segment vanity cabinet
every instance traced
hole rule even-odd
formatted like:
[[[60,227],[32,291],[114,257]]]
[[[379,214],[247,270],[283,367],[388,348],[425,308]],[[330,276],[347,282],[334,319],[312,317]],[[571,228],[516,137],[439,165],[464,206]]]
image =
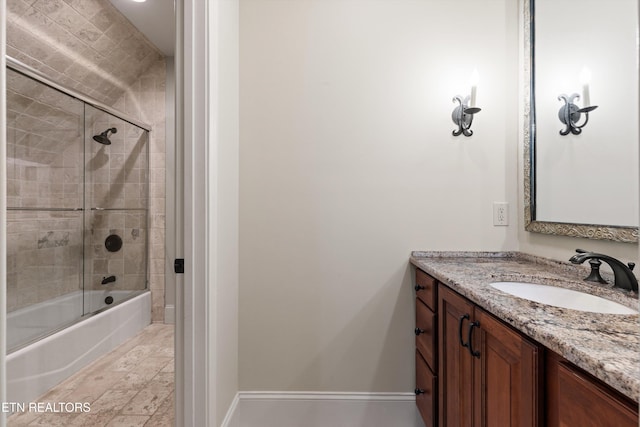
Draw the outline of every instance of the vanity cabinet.
[[[621,395],[590,375],[555,353],[548,351],[546,358],[546,372],[547,390],[546,394],[547,422],[548,427],[572,426],[591,427],[638,427],[638,404],[625,396]]]
[[[455,427],[505,426],[532,427],[536,426],[561,427],[638,427],[638,404],[517,330],[421,270],[416,268],[416,346],[415,355],[416,377],[416,404],[426,426]]]
[[[437,421],[437,399],[438,393],[437,370],[438,347],[437,338],[437,292],[438,288],[437,281],[432,277],[420,270],[416,270],[416,282],[415,286],[416,298],[415,344],[416,348],[416,404],[426,426],[433,426]]]
[[[585,343],[572,341],[564,336],[579,326],[572,313],[561,313],[549,320],[549,325],[530,325],[526,320],[549,314],[544,308],[532,307],[516,300],[491,298],[494,293],[486,284],[493,276],[495,268],[528,275],[531,267],[539,268],[541,264],[523,260],[498,259],[465,265],[466,260],[456,255],[447,258],[438,253],[434,258],[415,259],[416,277],[416,402],[426,426],[455,427],[515,426],[582,427],[639,427],[638,403],[614,388],[616,384],[632,390],[637,384],[637,367],[628,361],[634,360],[633,347],[627,348],[621,340],[611,338],[597,325],[585,335]],[[620,364],[611,367],[611,385],[583,370],[532,337],[557,343],[569,354],[582,355],[585,366],[616,363],[615,355],[621,354]],[[530,337],[487,310],[494,306],[497,314],[519,310],[519,316],[513,320],[525,327],[532,326]],[[622,319],[616,329],[622,334],[636,334],[634,321]],[[592,347],[603,355],[603,361],[585,353]],[[442,282],[424,272],[432,271]],[[446,277],[452,277],[452,286],[448,285]],[[630,347],[637,335],[630,335]],[[461,295],[468,292],[474,301]],[[620,369],[629,369],[628,378]],[[612,347],[610,353],[606,353],[609,341]],[[525,323],[519,323],[526,313]],[[477,276],[478,284],[470,279]]]
[[[438,311],[441,315],[439,348],[440,356],[439,376],[440,380],[439,417],[440,426],[540,426],[540,403],[539,376],[542,352],[538,345],[444,285],[440,285],[438,291]]]

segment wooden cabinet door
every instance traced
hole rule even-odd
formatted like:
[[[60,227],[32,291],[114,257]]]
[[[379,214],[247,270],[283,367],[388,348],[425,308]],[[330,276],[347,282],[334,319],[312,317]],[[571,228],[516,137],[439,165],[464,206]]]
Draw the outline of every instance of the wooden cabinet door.
[[[542,352],[538,345],[530,341],[523,336],[481,309],[475,308],[475,319],[478,324],[471,345],[476,354],[474,358],[474,426],[491,427],[536,427],[540,425],[540,401],[539,378],[541,371],[541,360]]]
[[[585,373],[569,362],[552,352],[548,352],[547,359],[547,392],[546,397],[547,409],[547,427],[570,427],[574,426],[587,427],[639,427],[638,404],[604,385],[598,380]]]
[[[473,403],[472,397],[473,389],[473,373],[472,358],[467,348],[461,345],[461,339],[466,340],[466,332],[472,319],[474,306],[468,300],[445,287],[441,285],[438,289],[439,336],[439,412],[439,427],[471,427]]]

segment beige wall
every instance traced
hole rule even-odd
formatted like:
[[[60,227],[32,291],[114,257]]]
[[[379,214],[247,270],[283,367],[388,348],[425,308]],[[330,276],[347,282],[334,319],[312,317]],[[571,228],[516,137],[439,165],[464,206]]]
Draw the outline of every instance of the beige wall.
[[[337,1],[244,0],[240,7],[240,390],[410,391],[413,384],[413,300],[408,260],[411,250],[508,250],[517,249],[517,160],[518,50],[517,3],[511,1],[363,0]],[[475,67],[479,71],[478,105],[483,109],[474,123],[474,137],[451,137],[452,96],[470,93],[469,79]],[[511,227],[492,226],[492,202],[505,200],[511,204]]]
[[[238,183],[239,167],[238,54],[239,39],[238,0],[224,0],[216,3],[216,14],[218,18],[213,27],[216,32],[216,38],[219,42],[217,65],[218,86],[213,91],[219,95],[216,111],[217,133],[218,146],[215,151],[217,178],[215,193],[217,198],[217,246],[215,250],[217,256],[215,278],[218,285],[214,312],[217,317],[216,348],[216,409],[217,421],[216,425],[220,425],[238,390],[238,312],[239,270],[238,228],[239,224],[238,207],[239,187]]]
[[[638,243],[619,243],[603,240],[596,240],[557,236],[552,236],[536,233],[525,232],[523,228],[519,238],[520,242],[520,251],[565,261],[575,254],[575,249],[578,248],[610,255],[619,259],[625,262],[632,262],[639,263],[638,247]],[[606,265],[602,265],[603,270],[609,269]]]

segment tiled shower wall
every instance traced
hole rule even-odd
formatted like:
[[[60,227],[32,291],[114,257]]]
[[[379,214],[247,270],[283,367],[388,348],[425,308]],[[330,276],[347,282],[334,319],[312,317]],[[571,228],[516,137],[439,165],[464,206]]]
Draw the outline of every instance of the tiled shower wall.
[[[150,151],[150,224],[149,255],[153,321],[163,321],[164,306],[165,152],[165,62],[163,55],[106,0],[7,0],[7,54],[38,70],[56,82],[90,96],[152,126],[149,137]],[[21,241],[20,246],[33,247],[31,240],[47,235],[64,237],[66,224],[61,224],[58,219],[45,217],[39,221],[39,231],[29,230],[19,236],[12,236]],[[69,244],[58,246],[50,242],[46,249],[41,243],[39,250],[58,248],[56,253],[44,256],[34,252],[43,259],[58,259],[56,263],[45,261],[52,269],[65,256],[61,248],[71,251],[78,251],[78,244]],[[42,290],[42,281],[34,277],[33,293],[22,297],[23,302],[31,304],[51,297],[52,291]],[[25,182],[30,179],[25,171],[23,183],[13,183],[28,192],[37,184]],[[60,292],[70,284],[55,285]],[[50,184],[56,186],[59,181],[51,178]],[[71,281],[76,290],[79,282]],[[21,228],[9,226],[15,231]],[[45,226],[50,219],[50,227]]]
[[[86,196],[86,205],[90,208],[101,208],[86,212],[85,231],[86,229],[85,248],[87,261],[85,265],[85,290],[103,290],[102,280],[107,277],[115,278],[105,289],[130,291],[146,289],[145,274],[147,266],[147,254],[146,249],[147,233],[148,181],[148,133],[142,129],[87,105],[85,117],[87,141],[86,150],[87,159],[85,168]],[[90,136],[99,134],[106,129],[114,129],[118,131],[109,135],[111,145],[105,146],[92,140]],[[106,245],[109,239],[120,239],[120,248],[116,242]]]
[[[166,79],[165,60],[153,64],[131,85],[129,89],[113,106],[118,109],[151,125],[153,130],[150,134],[149,180],[150,184],[149,197],[150,220],[149,229],[149,258],[150,272],[149,281],[152,294],[152,321],[157,322],[164,321],[165,289],[165,277],[164,273],[165,259],[165,130],[165,85]]]
[[[83,147],[83,104],[78,100],[46,87],[12,71],[7,71],[7,142],[8,208],[21,208],[8,213],[7,257],[8,275],[7,308],[9,312],[39,302],[78,290],[82,282],[82,239],[83,211],[56,211],[55,209],[83,209],[82,185]]]
[[[111,106],[153,63],[161,59],[163,55],[107,0],[7,0],[7,54],[39,70],[57,82],[94,98]]]

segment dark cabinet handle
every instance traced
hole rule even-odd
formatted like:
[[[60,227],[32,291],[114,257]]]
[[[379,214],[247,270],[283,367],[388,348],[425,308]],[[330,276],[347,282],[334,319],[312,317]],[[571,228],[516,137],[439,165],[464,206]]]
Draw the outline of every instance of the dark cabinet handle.
[[[418,284],[416,284],[414,288],[417,293],[418,291],[426,289],[425,287]]]
[[[428,332],[425,330],[421,329],[417,327],[416,327],[414,331],[415,335],[417,336],[421,334],[422,333]]]
[[[473,350],[472,341],[472,336],[473,328],[475,327],[479,327],[480,325],[479,321],[475,321],[470,323],[468,331],[468,338],[467,342],[469,351],[472,356],[475,357],[480,358],[480,352],[478,351]]]
[[[464,314],[466,315],[461,316],[459,320],[459,337],[460,345],[464,347],[469,347],[469,343],[464,343],[462,336],[463,320],[467,319],[467,321],[470,317],[469,314]]]
[[[422,389],[416,388],[414,391],[415,395],[417,396],[421,394],[424,394],[426,391]]]

